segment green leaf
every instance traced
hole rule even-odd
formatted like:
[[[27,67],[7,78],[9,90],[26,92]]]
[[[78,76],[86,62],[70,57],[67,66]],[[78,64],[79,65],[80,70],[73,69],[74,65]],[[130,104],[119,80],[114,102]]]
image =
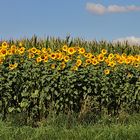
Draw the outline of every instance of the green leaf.
[[[47,100],[50,100],[51,99],[51,95],[48,95],[47,98]]]
[[[28,105],[29,104],[27,100],[23,100],[20,104],[21,109],[22,108],[26,108]]]
[[[25,97],[29,95],[29,93],[27,92],[22,92],[21,95],[23,97]]]
[[[8,110],[9,114],[10,113],[14,111],[14,107],[9,107]]]
[[[85,86],[81,88],[85,89],[83,90],[87,90],[86,86]]]
[[[33,98],[37,98],[39,95],[39,90],[35,90],[35,92],[33,93],[31,93],[31,97]]]

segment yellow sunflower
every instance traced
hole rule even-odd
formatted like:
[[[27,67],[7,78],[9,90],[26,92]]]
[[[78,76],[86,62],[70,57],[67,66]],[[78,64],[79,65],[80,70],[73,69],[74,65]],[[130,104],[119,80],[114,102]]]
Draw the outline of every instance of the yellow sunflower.
[[[36,60],[37,64],[38,63],[42,61],[41,57],[37,57]]]
[[[125,61],[121,58],[117,61],[119,64],[123,64],[124,62]]]
[[[105,59],[103,54],[99,54],[97,57],[99,62],[105,61],[103,60]]]
[[[42,61],[47,62],[48,62],[48,56],[45,56],[44,54],[44,60]]]
[[[70,60],[69,56],[64,56],[64,58],[63,58],[65,62],[68,62]]]
[[[79,54],[84,54],[85,53],[85,49],[83,48],[79,48],[78,50]]]
[[[65,44],[62,48],[63,51],[67,52],[68,48],[67,44],[66,46]]]
[[[56,64],[51,64],[51,69],[55,69],[56,68]]]
[[[51,53],[50,56],[50,58],[54,60],[55,58],[56,60],[56,53]]]
[[[66,67],[66,63],[64,62],[63,61],[60,65],[60,66],[62,70]]]
[[[97,65],[98,63],[99,62],[95,59],[91,59],[93,60],[91,61],[93,65]]]
[[[68,53],[71,55],[75,53],[75,49],[73,47],[69,47],[68,49]]]
[[[131,59],[127,58],[126,57],[125,62],[126,64],[130,64],[131,63]]]
[[[108,65],[108,66],[113,67],[116,65],[115,61],[110,61]]]
[[[44,46],[41,50],[42,53],[47,53],[47,50]]]
[[[139,67],[139,63],[134,63],[134,65],[133,63],[134,67],[137,67],[135,68]]]
[[[78,67],[76,66],[74,66],[70,69],[73,71],[77,71],[78,69]]]
[[[109,69],[105,69],[104,72],[107,76],[110,72],[110,70]]]
[[[78,67],[82,64],[82,60],[81,59],[77,59],[76,63],[76,67],[77,65]]]
[[[7,55],[7,49],[3,48],[1,49],[0,50],[0,55],[5,56]]]
[[[2,48],[6,48],[5,49],[8,47],[8,44],[5,40],[2,44]]]
[[[25,48],[24,47],[20,47],[18,50],[19,54],[23,54],[25,52]]]
[[[86,61],[85,61],[87,65],[91,64],[91,59],[86,59]]]
[[[35,57],[34,53],[29,53],[28,56],[29,60],[30,59]]]
[[[109,60],[114,58],[114,54],[112,53],[110,53],[108,57]]]
[[[101,52],[103,55],[107,54],[107,50],[103,49],[102,48]]]
[[[34,47],[30,49],[31,53],[36,53],[37,51],[38,50]]]
[[[17,68],[18,64],[19,63],[14,63],[16,64],[9,64],[9,69],[12,70],[16,68]]]

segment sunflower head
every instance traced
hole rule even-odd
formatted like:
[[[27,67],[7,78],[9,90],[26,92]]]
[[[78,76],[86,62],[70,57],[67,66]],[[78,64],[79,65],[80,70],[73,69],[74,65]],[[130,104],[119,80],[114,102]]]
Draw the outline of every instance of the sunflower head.
[[[104,72],[104,74],[108,75],[110,72],[110,70],[109,69],[105,69]]]
[[[62,48],[63,51],[66,52],[67,52],[68,48],[67,44],[66,46],[65,44]]]
[[[85,53],[85,49],[83,48],[79,48],[78,50],[79,54],[84,54]]]
[[[2,44],[2,48],[6,48],[5,49],[8,47],[8,44],[5,40]]]
[[[75,49],[73,47],[69,47],[68,50],[68,54],[72,55],[73,54],[75,53]]]
[[[65,62],[68,62],[70,60],[69,56],[64,56],[64,58],[63,58]]]
[[[36,62],[38,63],[42,61],[41,57],[40,56],[36,58]]]
[[[103,60],[105,59],[103,54],[99,54],[97,57],[99,62],[105,61]]]
[[[78,67],[82,64],[82,60],[81,59],[77,59],[76,63],[76,67],[77,65]]]
[[[102,48],[101,52],[103,55],[107,54],[107,50],[103,49]]]

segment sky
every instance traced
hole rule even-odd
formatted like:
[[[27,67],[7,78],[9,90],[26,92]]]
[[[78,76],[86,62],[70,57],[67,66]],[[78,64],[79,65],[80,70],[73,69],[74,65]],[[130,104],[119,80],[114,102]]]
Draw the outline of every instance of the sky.
[[[17,39],[25,37],[30,37],[35,34],[39,37],[45,37],[50,36],[64,38],[68,35],[72,37],[79,37],[83,39],[90,40],[107,40],[112,41],[110,40],[124,39],[126,38],[137,41],[140,41],[140,0],[0,0],[0,39]]]

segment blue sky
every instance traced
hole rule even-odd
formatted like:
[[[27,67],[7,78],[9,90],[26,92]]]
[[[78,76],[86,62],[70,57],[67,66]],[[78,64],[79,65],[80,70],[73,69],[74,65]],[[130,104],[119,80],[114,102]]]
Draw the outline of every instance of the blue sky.
[[[81,0],[0,0],[0,38],[4,39],[30,37],[35,34],[41,37],[52,36],[64,38],[65,36],[69,34],[73,37],[79,37],[90,40],[93,39],[101,40],[104,39],[108,40],[112,40],[120,38],[129,37],[133,36],[139,38],[140,36],[140,0]],[[112,12],[112,7],[118,5],[117,10]],[[104,10],[103,13],[99,13],[98,8],[100,11],[103,6]],[[91,5],[91,8],[87,8],[87,5]],[[112,6],[110,11],[109,6]],[[133,5],[133,8],[129,7]]]

